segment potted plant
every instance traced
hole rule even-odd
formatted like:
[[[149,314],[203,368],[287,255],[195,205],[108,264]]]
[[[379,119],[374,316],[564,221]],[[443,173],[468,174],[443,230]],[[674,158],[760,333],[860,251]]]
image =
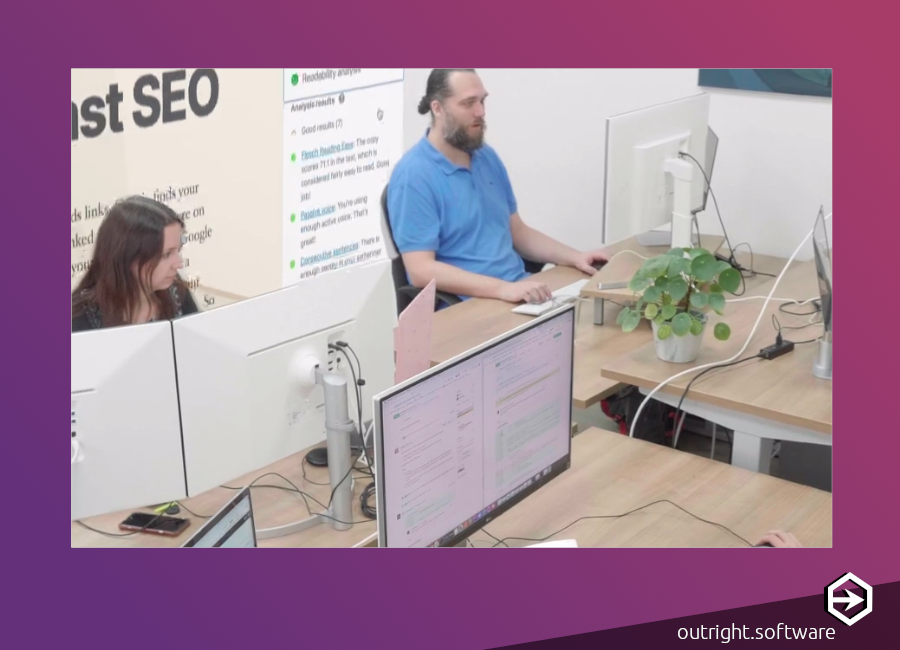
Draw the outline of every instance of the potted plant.
[[[742,280],[740,273],[730,263],[719,260],[710,252],[702,248],[674,248],[668,252],[646,260],[630,281],[629,288],[637,294],[634,307],[624,307],[616,320],[626,333],[635,330],[643,319],[649,320],[653,331],[657,356],[662,360],[674,363],[690,363],[698,357],[710,310],[722,316],[726,305],[725,292],[733,294],[740,287]],[[731,329],[725,322],[718,322],[713,329],[714,338],[724,341],[730,337]]]

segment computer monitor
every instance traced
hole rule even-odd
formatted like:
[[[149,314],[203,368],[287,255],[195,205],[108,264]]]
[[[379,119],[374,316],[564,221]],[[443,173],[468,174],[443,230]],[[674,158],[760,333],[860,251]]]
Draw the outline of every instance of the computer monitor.
[[[375,398],[375,447],[379,546],[407,548],[455,546],[570,468],[575,314],[574,304],[538,318],[388,390]]]
[[[831,380],[833,361],[832,353],[833,347],[832,322],[832,300],[833,292],[831,255],[824,214],[824,208],[820,206],[813,232],[813,244],[815,261],[820,294],[824,332],[823,336],[818,342],[819,349],[814,366],[814,375],[819,378]]]
[[[173,324],[181,409],[188,494],[193,496],[328,440],[328,462],[332,485],[347,487],[333,498],[335,507],[342,511],[328,520],[340,529],[338,522],[350,523],[350,439],[358,431],[356,395],[346,357],[330,346],[347,342],[358,356],[365,385],[361,386],[364,422],[371,417],[371,396],[393,385],[393,330],[397,322],[395,295],[389,259],[372,263],[334,270],[307,281],[208,312],[185,316]],[[261,540],[271,531],[258,531]]]
[[[708,128],[706,147],[706,152],[704,164],[705,177],[701,179],[704,188],[702,202],[699,208],[692,210],[694,214],[705,211],[707,207],[707,203],[710,191],[710,186],[713,174],[719,139],[715,132],[710,128]]]
[[[704,206],[705,181],[700,169],[706,166],[709,110],[709,94],[700,94],[607,118],[603,214],[604,243],[611,244],[636,235],[642,245],[686,247],[696,243],[696,235],[692,235],[693,215]],[[688,154],[697,160],[679,156],[680,152]]]
[[[161,322],[71,333],[71,403],[72,419],[71,514],[73,521],[106,513],[174,501],[187,497],[171,323]]]
[[[214,515],[186,542],[181,546],[185,548],[254,548],[258,546],[250,487],[243,489]]]

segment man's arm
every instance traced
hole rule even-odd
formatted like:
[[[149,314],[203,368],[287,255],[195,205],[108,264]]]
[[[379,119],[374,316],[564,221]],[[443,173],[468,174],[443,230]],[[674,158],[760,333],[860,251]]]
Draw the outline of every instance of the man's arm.
[[[509,302],[529,301],[539,303],[550,299],[551,294],[548,288],[542,283],[527,281],[511,283],[487,276],[477,274],[437,261],[433,251],[416,251],[402,254],[404,264],[414,287],[423,288],[434,278],[439,290],[459,295],[503,300]]]
[[[513,302],[523,301],[542,302],[550,299],[551,293],[545,284],[528,280],[516,283],[509,283],[490,277],[472,273],[436,260],[436,251],[439,245],[440,223],[435,197],[431,194],[425,179],[408,179],[409,172],[401,172],[391,182],[388,198],[394,242],[403,259],[408,275],[414,287],[423,288],[434,278],[439,290],[464,296],[492,298]]]
[[[585,253],[572,248],[526,225],[517,212],[510,217],[510,224],[514,247],[521,256],[532,261],[576,268],[590,275],[594,274],[595,270],[592,266],[593,262],[608,260],[605,255],[598,251],[589,252]]]

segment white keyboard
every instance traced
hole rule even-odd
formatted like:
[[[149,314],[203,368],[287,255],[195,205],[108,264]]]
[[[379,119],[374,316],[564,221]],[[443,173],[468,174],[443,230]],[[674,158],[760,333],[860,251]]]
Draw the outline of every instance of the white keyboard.
[[[579,299],[580,291],[589,280],[582,280],[553,291],[551,300],[542,303],[534,304],[528,303],[520,305],[511,310],[515,313],[534,316],[540,316],[552,310]]]

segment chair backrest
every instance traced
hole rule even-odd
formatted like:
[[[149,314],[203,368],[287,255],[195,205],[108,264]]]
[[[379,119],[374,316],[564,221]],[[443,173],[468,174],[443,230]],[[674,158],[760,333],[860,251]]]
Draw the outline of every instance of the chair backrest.
[[[403,259],[396,246],[393,236],[389,218],[388,203],[388,184],[386,184],[380,198],[381,210],[381,224],[385,249],[391,261],[393,279],[397,303],[398,315],[410,304],[411,299],[399,290],[409,284],[408,278]]]

